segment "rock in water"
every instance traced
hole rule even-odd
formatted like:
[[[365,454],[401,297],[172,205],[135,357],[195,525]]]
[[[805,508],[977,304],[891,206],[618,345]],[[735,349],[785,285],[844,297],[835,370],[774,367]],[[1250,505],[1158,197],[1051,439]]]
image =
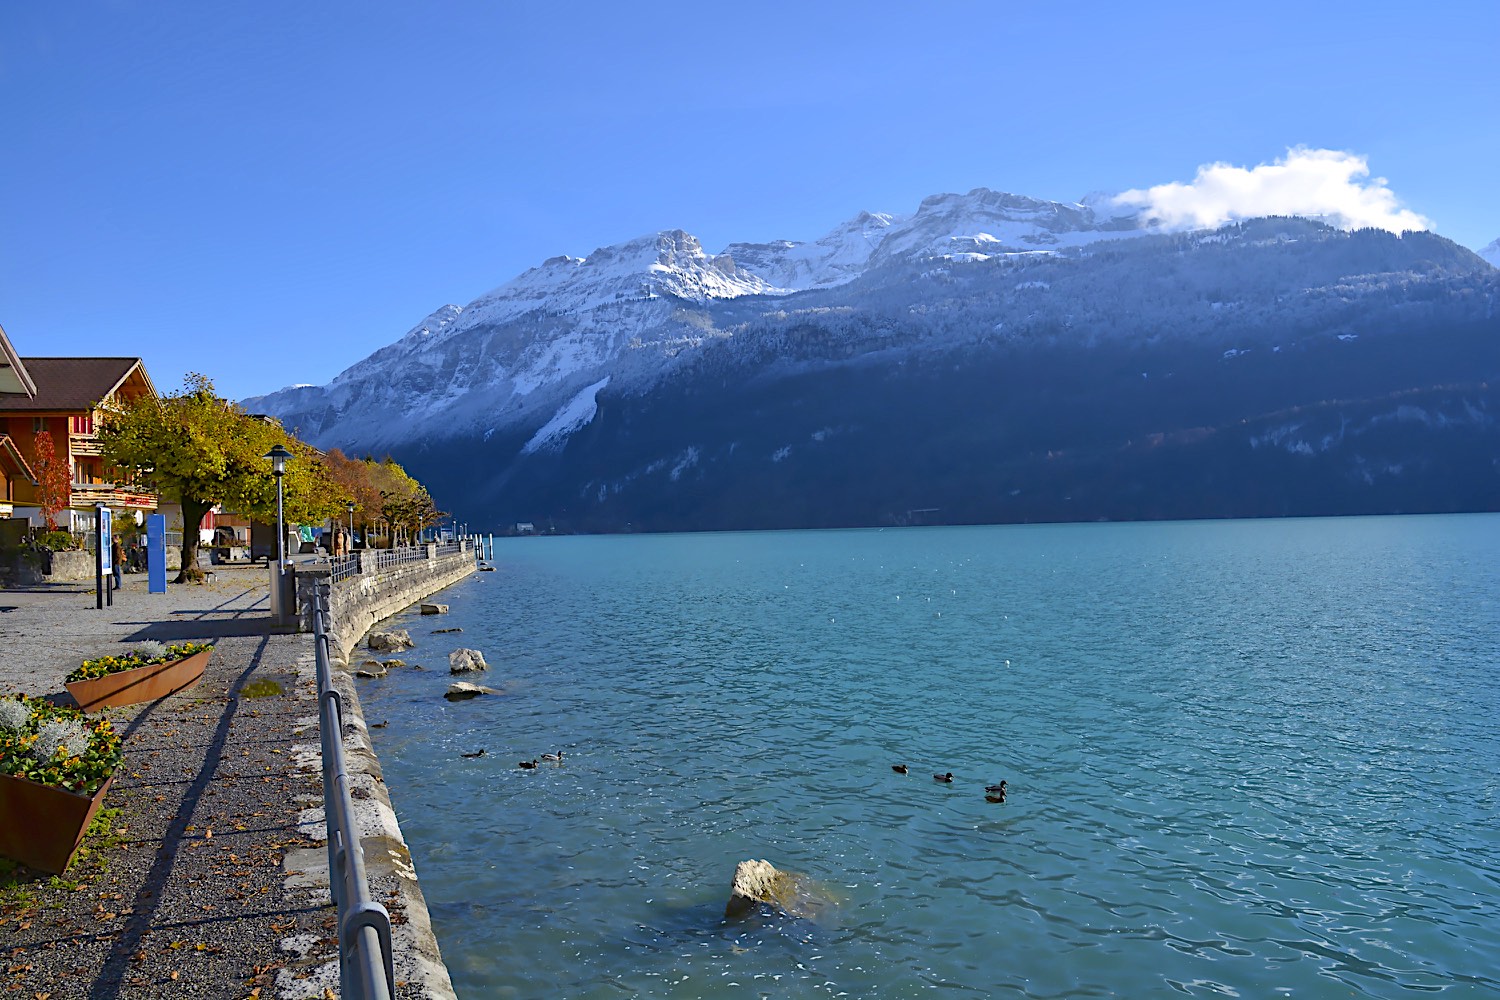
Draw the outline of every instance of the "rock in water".
[[[368,660],[353,671],[353,676],[366,679],[381,678],[387,676],[388,671],[386,667],[378,661]]]
[[[372,631],[367,638],[367,645],[369,649],[377,651],[396,652],[413,648],[413,643],[407,630],[392,630],[390,631]]]
[[[465,682],[453,682],[443,696],[448,700],[453,701],[471,699],[483,695],[491,695],[502,694],[497,690]]]
[[[823,889],[804,876],[778,870],[766,860],[747,860],[736,865],[730,897],[725,910],[725,919],[736,919],[746,916],[763,904],[789,916],[801,918],[815,918],[838,904]]]
[[[446,614],[449,609],[449,605],[440,603],[421,603],[419,612],[423,615],[433,615]]]
[[[458,648],[449,654],[450,668],[450,674],[457,674],[488,670],[488,666],[481,652],[473,649]]]

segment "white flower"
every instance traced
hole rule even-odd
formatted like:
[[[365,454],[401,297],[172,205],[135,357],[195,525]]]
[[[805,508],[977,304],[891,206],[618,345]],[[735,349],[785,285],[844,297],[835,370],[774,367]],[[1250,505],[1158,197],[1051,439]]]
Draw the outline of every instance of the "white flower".
[[[19,731],[27,726],[30,716],[30,709],[21,701],[11,698],[0,700],[0,730],[11,731]]]
[[[168,652],[167,647],[158,641],[148,640],[136,646],[134,652],[145,660],[155,660],[164,658]]]
[[[49,720],[40,725],[38,731],[38,739],[31,749],[34,758],[44,763],[53,759],[62,750],[65,757],[81,756],[90,748],[90,741],[86,727],[79,720]]]

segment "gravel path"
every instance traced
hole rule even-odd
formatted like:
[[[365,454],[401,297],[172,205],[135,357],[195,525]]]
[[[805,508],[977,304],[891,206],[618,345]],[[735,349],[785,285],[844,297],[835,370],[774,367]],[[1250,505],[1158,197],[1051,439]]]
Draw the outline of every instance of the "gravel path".
[[[198,686],[155,703],[109,712],[125,739],[125,759],[104,804],[114,810],[113,832],[59,878],[19,869],[0,882],[0,996],[67,998],[162,997],[316,997],[338,994],[334,911],[321,865],[324,854],[312,642],[310,636],[270,633],[265,568],[222,571],[207,585],[170,585],[168,595],[146,595],[144,576],[128,577],[112,608],[96,610],[93,592],[69,587],[0,592],[0,641],[0,693],[61,694],[63,675],[82,659],[144,640],[208,639],[217,643],[210,665]],[[405,918],[400,895],[378,888],[397,925]],[[397,996],[421,996],[414,986],[401,985]]]

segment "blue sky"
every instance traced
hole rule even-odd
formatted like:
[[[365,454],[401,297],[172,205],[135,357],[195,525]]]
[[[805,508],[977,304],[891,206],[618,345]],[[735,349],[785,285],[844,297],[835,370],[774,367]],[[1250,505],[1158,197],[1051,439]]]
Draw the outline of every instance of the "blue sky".
[[[984,187],[1058,200],[1194,180],[1200,166],[1269,164],[1296,147],[1346,151],[1364,159],[1402,206],[1473,249],[1500,236],[1500,72],[1495,65],[1500,3],[1082,3],[1052,2],[659,4],[347,3],[216,4],[115,0],[111,2],[0,3],[0,321],[21,354],[140,355],[163,392],[197,369],[233,398],[331,378],[448,302],[464,304],[553,254],[576,254],[661,229],[686,228],[714,252],[733,240],[813,239],[863,209],[909,214],[927,194]]]

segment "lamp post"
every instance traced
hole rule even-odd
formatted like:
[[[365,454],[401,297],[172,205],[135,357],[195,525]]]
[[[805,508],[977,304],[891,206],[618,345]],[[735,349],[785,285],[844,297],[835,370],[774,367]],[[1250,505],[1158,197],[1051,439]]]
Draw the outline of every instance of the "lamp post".
[[[355,532],[354,514],[356,505],[352,499],[346,502],[346,509],[349,515],[349,523],[350,533],[348,550],[344,553],[346,556],[352,554],[354,542]]]
[[[273,475],[276,481],[277,495],[277,556],[276,571],[273,575],[272,600],[272,612],[279,625],[285,622],[284,596],[285,546],[283,507],[283,480],[286,462],[293,455],[278,442],[264,457],[271,462]]]

